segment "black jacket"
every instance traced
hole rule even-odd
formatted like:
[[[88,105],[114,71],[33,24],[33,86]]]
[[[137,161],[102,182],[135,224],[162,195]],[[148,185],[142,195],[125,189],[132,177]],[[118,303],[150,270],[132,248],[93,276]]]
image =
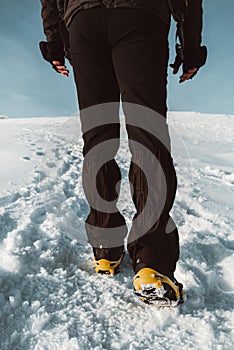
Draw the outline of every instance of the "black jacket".
[[[68,0],[65,4],[65,16],[64,18],[67,26],[69,26],[73,16],[77,11],[82,9],[86,9],[98,6],[104,6],[107,8],[130,7],[138,8],[152,12],[158,14],[164,21],[169,22],[170,18],[170,13],[168,5],[167,0],[87,0]]]
[[[65,27],[68,27],[73,17],[77,11],[99,6],[104,6],[108,8],[127,7],[133,7],[152,12],[161,17],[161,19],[168,23],[170,22],[171,12],[168,4],[168,0],[41,0],[42,7],[41,16],[42,14],[44,32],[47,39],[47,60],[50,61],[55,60],[64,61],[64,57],[69,45],[68,33]],[[189,10],[185,17],[184,26],[184,31],[185,47],[190,48],[199,48],[201,44],[202,20],[202,0],[189,0]],[[185,0],[171,0],[176,12],[180,5]]]

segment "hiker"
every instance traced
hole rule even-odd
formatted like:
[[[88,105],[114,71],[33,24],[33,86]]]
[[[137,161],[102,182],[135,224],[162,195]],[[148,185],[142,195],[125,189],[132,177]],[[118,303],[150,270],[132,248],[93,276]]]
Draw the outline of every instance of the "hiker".
[[[98,273],[113,274],[119,271],[119,267],[124,255],[124,240],[127,234],[127,227],[125,219],[116,206],[120,187],[121,173],[115,159],[119,146],[120,131],[119,114],[119,104],[122,99],[130,151],[132,156],[129,172],[132,197],[136,211],[128,238],[127,247],[135,273],[134,288],[143,301],[150,302],[154,300],[176,304],[183,301],[182,285],[173,277],[179,257],[179,242],[178,231],[170,215],[176,192],[177,180],[170,149],[170,140],[166,121],[167,107],[166,100],[167,72],[169,55],[168,44],[168,36],[172,14],[177,22],[177,32],[180,43],[176,45],[177,55],[175,61],[171,66],[175,75],[182,66],[182,73],[179,78],[180,84],[192,79],[206,60],[206,48],[201,45],[202,19],[202,0],[196,0],[151,0],[41,0],[43,25],[47,41],[39,44],[44,57],[58,73],[68,77],[69,71],[65,64],[65,56],[69,60],[73,68],[78,98],[84,144],[83,185],[90,211],[85,223],[88,240],[93,247],[95,266]],[[92,189],[94,182],[97,189]]]

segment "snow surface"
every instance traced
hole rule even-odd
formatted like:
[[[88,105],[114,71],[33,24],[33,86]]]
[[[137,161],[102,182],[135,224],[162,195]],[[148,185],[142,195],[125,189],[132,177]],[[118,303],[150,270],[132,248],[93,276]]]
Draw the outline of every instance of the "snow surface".
[[[173,310],[158,310],[138,302],[132,292],[133,273],[128,255],[124,258],[120,274],[113,277],[95,275],[91,248],[86,243],[84,220],[89,211],[82,189],[81,177],[82,157],[82,142],[78,118],[0,119],[0,163],[1,167],[0,184],[0,350],[30,349],[41,350],[90,349],[101,350],[184,349],[233,349],[233,320],[234,272],[233,268],[234,228],[233,192],[234,188],[233,158],[234,148],[234,116],[207,114],[169,112],[169,122],[172,140],[172,147],[179,183],[173,214],[180,230],[181,257],[175,276],[183,283],[187,299],[183,305]],[[127,177],[130,156],[127,147],[126,135],[123,128],[121,144],[117,159],[123,175],[119,206],[129,225],[134,214]]]

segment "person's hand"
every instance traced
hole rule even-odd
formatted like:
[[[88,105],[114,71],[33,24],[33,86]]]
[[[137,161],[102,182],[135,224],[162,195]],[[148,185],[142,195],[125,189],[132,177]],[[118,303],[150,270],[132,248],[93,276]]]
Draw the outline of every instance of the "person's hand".
[[[173,70],[173,74],[177,74],[181,66],[182,66],[183,73],[182,74],[179,79],[179,83],[182,83],[193,78],[197,73],[200,67],[201,67],[206,63],[207,55],[207,49],[205,46],[197,47],[188,47],[183,49],[180,44],[176,44],[176,55],[175,60],[173,64],[170,64],[170,66]]]
[[[182,83],[186,81],[187,80],[192,79],[193,76],[197,73],[198,69],[197,67],[192,67],[194,68],[189,69],[187,72],[183,73],[180,77],[179,83]],[[177,73],[172,72],[175,74]]]
[[[69,76],[69,71],[65,65],[60,65],[62,64],[58,61],[52,61],[53,67],[56,71],[64,76],[68,76],[67,77]]]

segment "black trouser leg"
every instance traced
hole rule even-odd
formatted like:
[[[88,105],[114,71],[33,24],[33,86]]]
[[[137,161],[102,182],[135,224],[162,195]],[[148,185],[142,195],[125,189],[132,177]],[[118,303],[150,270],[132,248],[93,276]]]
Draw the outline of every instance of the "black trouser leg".
[[[92,246],[96,248],[101,246],[105,248],[121,246],[127,233],[127,229],[125,220],[116,207],[118,196],[119,183],[121,179],[121,174],[118,166],[114,158],[119,148],[119,136],[120,131],[119,116],[119,110],[120,92],[113,67],[111,51],[106,42],[105,21],[105,14],[101,8],[96,8],[78,12],[73,21],[69,29],[72,60],[78,97],[84,144],[83,153],[84,157],[83,172],[83,186],[86,197],[90,206],[90,212],[86,220],[86,229],[89,241]],[[92,181],[95,181],[95,186],[100,198],[93,192],[90,187]],[[108,212],[108,205],[111,201],[112,212]],[[105,200],[104,205],[100,206],[100,199]],[[113,102],[107,107],[105,103]],[[105,143],[109,140],[112,140],[111,144]],[[97,171],[97,176],[95,177],[95,171]],[[105,120],[109,124],[104,124]],[[99,170],[96,169],[100,166]]]
[[[168,52],[168,26],[156,16],[143,11],[127,9],[118,14],[118,11],[111,10],[109,20],[114,30],[109,32],[113,44],[113,62],[121,93],[126,121],[126,125],[129,139],[129,146],[132,156],[129,174],[129,179],[133,186],[133,200],[137,211],[134,220],[142,213],[139,222],[134,221],[128,239],[128,249],[133,262],[133,267],[135,271],[147,266],[157,269],[161,272],[169,275],[174,272],[179,255],[179,245],[177,229],[170,218],[169,214],[174,201],[177,184],[176,176],[170,151],[170,141],[166,119],[166,95]],[[141,169],[148,169],[148,175]],[[151,171],[155,166],[155,172]]]

